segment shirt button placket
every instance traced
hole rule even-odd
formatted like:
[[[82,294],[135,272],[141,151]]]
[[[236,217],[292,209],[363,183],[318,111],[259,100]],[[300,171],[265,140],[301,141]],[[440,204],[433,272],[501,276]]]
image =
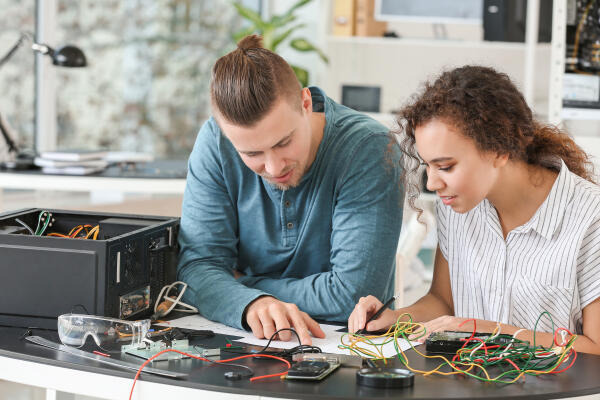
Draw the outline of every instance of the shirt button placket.
[[[295,222],[296,218],[292,202],[289,198],[289,194],[288,191],[283,192],[282,199],[282,210],[284,226],[284,241],[289,245],[294,245],[296,241],[297,237],[297,227]]]

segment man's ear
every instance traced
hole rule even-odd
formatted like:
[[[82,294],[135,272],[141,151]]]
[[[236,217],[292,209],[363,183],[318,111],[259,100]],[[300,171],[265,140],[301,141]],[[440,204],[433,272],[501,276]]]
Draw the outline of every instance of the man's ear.
[[[303,113],[308,112],[308,113],[312,113],[312,98],[310,90],[307,88],[303,88],[301,91],[301,105]]]

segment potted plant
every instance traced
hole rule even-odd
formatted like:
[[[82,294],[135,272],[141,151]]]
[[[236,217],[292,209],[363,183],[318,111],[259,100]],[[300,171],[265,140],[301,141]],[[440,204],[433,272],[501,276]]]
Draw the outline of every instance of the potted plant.
[[[313,0],[301,0],[292,5],[285,13],[278,15],[273,15],[269,20],[265,20],[255,11],[244,6],[238,2],[234,2],[233,4],[240,16],[249,21],[250,26],[235,33],[233,37],[236,43],[244,37],[251,34],[256,33],[262,35],[264,48],[276,52],[281,45],[286,43],[292,48],[301,52],[316,52],[323,61],[327,63],[329,58],[318,48],[304,38],[295,38],[291,39],[292,34],[298,29],[305,25],[300,23],[295,23],[297,17],[293,14],[296,10]],[[294,65],[290,65],[294,71],[298,79],[303,87],[308,86],[309,78],[309,74],[307,70],[301,67]]]

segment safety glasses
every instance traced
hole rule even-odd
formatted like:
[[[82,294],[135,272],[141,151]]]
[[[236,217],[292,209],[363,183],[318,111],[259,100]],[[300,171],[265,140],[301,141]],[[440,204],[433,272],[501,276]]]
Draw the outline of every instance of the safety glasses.
[[[98,316],[77,314],[64,314],[58,317],[58,332],[60,339],[63,344],[77,347],[81,347],[85,344],[89,337],[92,337],[97,346],[107,351],[120,351],[122,346],[136,344],[140,344],[145,337],[150,327],[151,321],[148,319],[136,321],[129,321],[118,319]]]

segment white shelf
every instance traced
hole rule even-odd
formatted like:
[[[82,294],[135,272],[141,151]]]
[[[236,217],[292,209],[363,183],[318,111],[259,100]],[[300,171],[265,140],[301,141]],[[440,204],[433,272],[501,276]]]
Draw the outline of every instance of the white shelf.
[[[346,36],[339,36],[329,35],[326,40],[331,44],[347,44],[351,43],[360,44],[373,44],[378,45],[401,46],[441,47],[476,49],[499,49],[520,50],[525,51],[525,43],[519,42],[505,42],[495,41],[473,40],[439,39],[404,38],[382,37]],[[551,45],[550,43],[538,43],[536,47],[540,48],[549,49]]]
[[[600,120],[600,109],[575,108],[563,108],[561,112],[561,118],[564,120]]]

